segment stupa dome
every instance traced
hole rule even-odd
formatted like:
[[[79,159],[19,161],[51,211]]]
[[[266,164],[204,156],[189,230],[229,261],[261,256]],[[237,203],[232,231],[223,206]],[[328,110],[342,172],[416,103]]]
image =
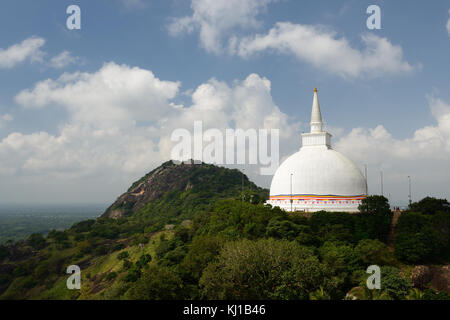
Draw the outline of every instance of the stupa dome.
[[[315,88],[311,119],[311,132],[302,134],[302,146],[299,151],[287,158],[280,166],[273,177],[270,189],[270,199],[267,203],[287,210],[316,211],[324,210],[329,211],[358,211],[358,206],[367,193],[366,180],[355,163],[340,153],[331,148],[331,134],[322,131],[322,118],[316,89]]]

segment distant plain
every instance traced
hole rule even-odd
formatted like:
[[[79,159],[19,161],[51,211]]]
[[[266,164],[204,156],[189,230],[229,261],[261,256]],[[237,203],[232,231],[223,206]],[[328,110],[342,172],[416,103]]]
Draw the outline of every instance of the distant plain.
[[[76,222],[100,216],[105,210],[107,205],[98,204],[84,205],[38,205],[30,206],[7,204],[2,204],[0,207],[0,244],[3,244],[10,240],[16,241],[23,240],[33,233],[39,233],[46,235],[51,229],[61,230],[66,229]]]

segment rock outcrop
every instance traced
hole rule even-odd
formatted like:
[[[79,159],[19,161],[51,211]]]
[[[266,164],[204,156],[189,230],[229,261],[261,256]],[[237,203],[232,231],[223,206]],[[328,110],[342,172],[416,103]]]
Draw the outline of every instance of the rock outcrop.
[[[253,183],[241,172],[235,169],[229,169],[209,164],[189,162],[177,164],[169,160],[137,181],[108,208],[102,216],[115,219],[129,215],[146,206],[149,202],[158,201],[171,194],[177,194],[178,199],[184,194],[196,194],[204,200],[199,202],[204,202],[213,201],[217,198],[228,197],[232,195],[239,199],[240,195],[242,182],[244,182],[245,188],[257,194],[269,191],[258,187]],[[183,201],[189,201],[188,198]]]

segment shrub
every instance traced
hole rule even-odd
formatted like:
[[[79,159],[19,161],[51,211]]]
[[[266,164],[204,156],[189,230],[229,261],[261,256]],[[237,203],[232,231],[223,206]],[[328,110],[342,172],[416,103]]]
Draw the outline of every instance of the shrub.
[[[309,299],[309,293],[320,288],[324,283],[324,269],[317,258],[306,248],[302,247],[295,242],[291,242],[284,240],[263,239],[254,241],[244,240],[226,243],[216,261],[208,265],[204,271],[199,283],[204,297],[212,299]]]
[[[129,253],[127,251],[123,251],[119,253],[117,257],[120,260],[124,260],[128,258],[129,257]]]
[[[144,272],[142,276],[125,295],[126,299],[143,300],[162,300],[183,299],[183,288],[181,279],[176,273],[167,268],[160,266],[152,265]]]
[[[30,235],[27,241],[30,246],[37,250],[40,249],[44,248],[46,246],[46,242],[44,237],[39,233],[34,233]]]
[[[147,265],[152,259],[150,254],[143,254],[136,263],[136,266],[139,268],[141,268]]]
[[[7,249],[4,245],[0,245],[0,261],[2,261],[8,257],[9,257],[9,253]]]
[[[409,210],[413,212],[417,212],[428,215],[433,215],[439,212],[439,211],[444,212],[449,210],[449,202],[445,199],[439,199],[431,197],[425,197],[425,198],[419,201],[420,202],[415,202],[410,205]]]
[[[216,236],[200,236],[194,238],[191,244],[188,252],[181,263],[180,267],[185,273],[185,274],[195,282],[199,280],[204,269],[208,264],[216,258],[220,251],[226,239]]]
[[[112,272],[108,273],[105,279],[107,280],[105,281],[109,281],[115,279],[117,277],[117,273],[115,272]]]
[[[128,272],[124,278],[124,281],[127,282],[134,282],[138,280],[141,275],[141,270],[138,268],[134,266],[128,270]]]
[[[285,239],[292,240],[299,234],[300,230],[300,226],[294,223],[289,220],[284,219],[281,217],[275,217],[270,220],[266,228],[266,235],[270,237],[281,239]]]
[[[395,264],[395,259],[392,253],[386,245],[380,241],[376,239],[362,239],[355,248],[355,251],[365,266],[372,265],[391,265]]]
[[[123,261],[123,270],[127,270],[131,268],[133,266],[132,262],[126,259],[124,260]]]
[[[82,221],[74,224],[70,229],[71,230],[78,233],[85,232],[87,232],[91,230],[93,225],[95,224],[95,220],[94,219],[90,219],[88,220]]]
[[[383,196],[377,195],[373,195],[367,197],[362,200],[360,205],[358,209],[359,209],[361,213],[372,214],[379,214],[390,213],[390,207],[388,199]]]
[[[400,216],[395,230],[394,245],[396,257],[405,262],[410,263],[418,263],[436,260],[444,244],[441,241],[440,235],[433,227],[431,218],[427,216],[417,213],[405,213]]]
[[[409,293],[412,287],[409,281],[405,279],[399,274],[399,270],[394,267],[386,266],[381,268],[381,291],[386,292],[391,298],[396,299],[404,299]]]

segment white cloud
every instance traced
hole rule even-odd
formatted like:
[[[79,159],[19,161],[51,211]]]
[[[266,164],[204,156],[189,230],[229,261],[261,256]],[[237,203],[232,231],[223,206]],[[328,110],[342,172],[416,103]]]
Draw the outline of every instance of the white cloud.
[[[81,62],[81,58],[72,55],[69,51],[65,50],[59,54],[51,58],[48,62],[44,60],[45,52],[41,50],[46,41],[40,37],[31,37],[19,43],[13,45],[6,49],[0,49],[0,69],[12,68],[25,61],[36,62],[55,68],[62,68],[71,64],[77,64]]]
[[[205,50],[218,54],[223,51],[223,38],[231,32],[241,29],[256,28],[261,24],[257,18],[260,13],[266,9],[269,3],[277,0],[192,0],[191,5],[193,15],[174,19],[169,26],[169,33],[172,35],[177,35],[183,32],[190,33],[196,29],[199,29],[200,42]]]
[[[365,49],[360,50],[353,48],[345,38],[338,38],[335,33],[318,26],[294,24],[287,22],[279,22],[266,34],[235,40],[235,52],[242,57],[248,57],[258,52],[267,51],[294,55],[297,59],[311,64],[317,68],[346,77],[352,77],[367,76],[371,77],[388,74],[397,74],[410,72],[414,69],[408,62],[404,61],[401,47],[392,44],[386,39],[373,34],[362,35],[362,41]]]
[[[450,17],[447,21],[446,27],[449,37],[450,35]],[[450,15],[450,10],[448,11],[449,13]]]
[[[16,102],[26,108],[46,108],[57,105],[67,111],[67,119],[59,123],[57,133],[37,132],[29,134],[14,132],[0,140],[0,186],[3,190],[0,198],[19,201],[42,201],[91,202],[111,201],[128,187],[131,182],[169,158],[173,144],[170,140],[171,132],[177,128],[185,128],[192,132],[193,121],[203,120],[203,129],[216,128],[222,130],[226,128],[280,128],[280,159],[297,151],[300,146],[300,125],[289,120],[288,116],[279,110],[271,97],[271,84],[269,80],[256,74],[251,74],[243,80],[235,80],[230,84],[213,78],[190,91],[192,103],[187,106],[174,104],[178,97],[182,95],[179,82],[158,79],[150,70],[109,63],[93,73],[66,73],[56,80],[49,79],[38,82],[34,87],[20,92],[16,97]],[[379,190],[379,170],[384,170],[385,194],[391,193],[395,204],[405,203],[407,198],[407,176],[411,175],[413,179],[413,199],[417,200],[426,195],[450,197],[447,187],[450,175],[450,105],[433,96],[429,98],[430,109],[437,123],[417,129],[412,137],[405,139],[396,139],[381,125],[371,129],[357,127],[347,134],[337,127],[329,129],[340,137],[334,140],[334,147],[354,160],[361,167],[366,163],[369,167],[369,191],[373,193]],[[268,187],[271,176],[260,177],[258,167],[247,166],[246,171],[255,182]]]
[[[435,97],[429,97],[429,107],[438,124],[426,126],[415,131],[412,137],[405,139],[395,139],[381,124],[372,129],[360,128],[355,128],[348,134],[344,136],[336,143],[335,148],[347,155],[359,164],[368,164],[369,169],[372,173],[372,177],[369,181],[373,193],[379,192],[379,171],[384,170],[385,183],[387,192],[392,193],[393,198],[406,204],[407,194],[407,176],[411,175],[414,182],[413,194],[415,200],[419,200],[427,195],[432,195],[450,198],[447,186],[450,178],[450,105]]]
[[[6,123],[10,122],[14,119],[13,118],[10,114],[2,114],[4,115],[0,115],[0,128],[1,128],[6,125]]]
[[[18,64],[28,60],[31,62],[36,62],[34,61],[42,62],[44,54],[40,49],[45,43],[45,39],[38,37],[31,37],[27,39],[18,44],[15,44],[6,49],[0,49],[0,68],[13,68]]]
[[[191,0],[192,15],[174,19],[167,29],[172,36],[199,31],[200,44],[206,51],[216,54],[226,53],[247,58],[259,52],[266,51],[293,55],[298,59],[324,71],[346,77],[373,77],[411,72],[415,68],[404,59],[401,46],[392,44],[387,38],[383,38],[373,34],[366,34],[361,37],[362,43],[362,50],[352,46],[346,38],[337,36],[335,32],[318,25],[304,25],[287,22],[279,22],[265,34],[243,36],[241,32],[260,27],[262,23],[257,19],[260,13],[268,8],[268,4],[277,0]]]
[[[71,118],[79,123],[84,123],[101,128],[129,127],[135,125],[135,121],[150,121],[170,115],[171,110],[168,106],[169,102],[178,92],[179,82],[162,81],[155,77],[151,71],[138,68],[132,68],[125,65],[118,65],[114,63],[107,63],[98,71],[94,73],[65,73],[57,80],[45,80],[37,83],[33,89],[20,92],[16,97],[16,102],[23,106],[37,108],[44,107],[50,104],[60,105],[70,113]]]
[[[49,65],[55,68],[62,68],[71,64],[76,64],[80,62],[80,58],[72,55],[70,52],[65,50],[66,51],[63,51],[59,54],[51,58],[49,62]]]
[[[169,159],[173,142],[169,141],[172,131],[177,128],[185,128],[191,131],[195,120],[202,120],[204,129],[213,128],[223,129],[228,128],[281,128],[282,150],[292,152],[297,148],[290,143],[297,132],[297,125],[288,123],[288,117],[278,109],[271,97],[270,81],[256,74],[249,75],[246,79],[234,81],[232,85],[213,79],[198,86],[191,94],[192,102],[190,106],[175,105],[175,100],[179,93],[180,82],[157,79],[150,70],[109,63],[94,73],[66,73],[55,80],[48,79],[39,82],[32,88],[20,92],[15,99],[17,103],[25,108],[43,108],[58,106],[67,112],[67,119],[58,124],[58,133],[38,132],[28,134],[13,132],[0,141],[0,175],[4,176],[0,181],[9,181],[7,191],[0,197],[32,201],[38,196],[43,202],[66,198],[69,193],[70,201],[111,201],[133,181],[154,167]],[[253,167],[251,172],[258,172],[258,168]],[[76,195],[69,190],[77,190]]]

